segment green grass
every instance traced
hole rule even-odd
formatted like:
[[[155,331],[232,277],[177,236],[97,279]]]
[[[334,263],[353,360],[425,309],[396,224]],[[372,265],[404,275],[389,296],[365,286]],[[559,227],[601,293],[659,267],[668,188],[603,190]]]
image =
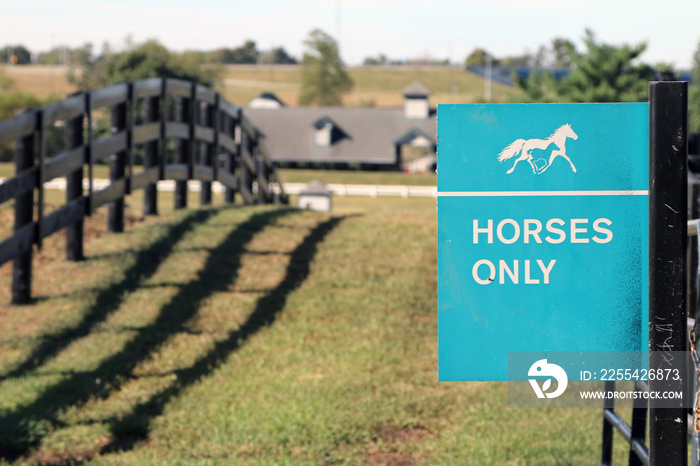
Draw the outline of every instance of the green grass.
[[[87,219],[86,260],[77,264],[63,261],[63,234],[51,236],[35,260],[34,294],[38,301],[27,307],[0,306],[0,452],[16,454],[18,463],[55,463],[90,460],[103,464],[593,464],[599,461],[602,411],[508,409],[506,383],[437,383],[436,216],[434,199],[366,198],[334,198],[334,212],[326,214],[271,207],[224,207],[172,212],[170,198],[163,197],[162,215],[134,221],[123,234],[106,234],[104,208]],[[12,266],[0,266],[0,303],[8,303]],[[616,462],[627,458],[620,436],[616,439]]]

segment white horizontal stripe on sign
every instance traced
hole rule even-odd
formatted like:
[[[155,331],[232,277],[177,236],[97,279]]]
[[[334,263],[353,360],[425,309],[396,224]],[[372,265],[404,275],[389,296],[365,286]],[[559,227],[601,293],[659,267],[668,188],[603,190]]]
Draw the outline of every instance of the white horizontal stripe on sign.
[[[593,190],[591,191],[453,191],[437,192],[438,197],[516,197],[539,196],[648,196],[649,190]]]

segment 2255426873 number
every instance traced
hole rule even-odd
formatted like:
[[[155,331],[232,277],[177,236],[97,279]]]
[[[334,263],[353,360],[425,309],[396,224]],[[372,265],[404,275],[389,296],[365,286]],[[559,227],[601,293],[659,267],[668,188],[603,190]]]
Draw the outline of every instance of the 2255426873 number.
[[[628,368],[629,369],[602,369],[599,380],[604,381],[615,381],[660,380],[672,380],[677,381],[681,380],[679,369],[637,369],[633,370]]]

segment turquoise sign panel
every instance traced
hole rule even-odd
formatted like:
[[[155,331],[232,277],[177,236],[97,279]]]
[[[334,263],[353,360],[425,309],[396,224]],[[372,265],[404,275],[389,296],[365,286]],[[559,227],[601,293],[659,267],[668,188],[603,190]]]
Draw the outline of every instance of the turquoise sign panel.
[[[438,106],[438,265],[439,380],[508,380],[508,351],[642,351],[647,342],[648,106],[645,102],[618,104],[503,104]]]

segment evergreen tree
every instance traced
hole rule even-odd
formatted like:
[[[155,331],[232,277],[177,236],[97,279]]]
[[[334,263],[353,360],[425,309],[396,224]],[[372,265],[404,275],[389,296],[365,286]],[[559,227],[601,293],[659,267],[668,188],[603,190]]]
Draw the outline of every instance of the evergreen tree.
[[[557,79],[544,71],[531,73],[530,77],[516,81],[518,85],[526,94],[526,100],[537,102],[623,102],[646,101],[648,92],[648,81],[653,79],[654,71],[652,67],[642,63],[636,64],[636,59],[646,50],[646,44],[642,43],[632,46],[626,44],[619,46],[596,42],[594,33],[590,30],[586,30],[584,41],[586,48],[585,52],[579,54],[570,43],[559,44],[570,58],[572,72],[567,76]],[[568,61],[559,53],[557,59],[560,63]]]

